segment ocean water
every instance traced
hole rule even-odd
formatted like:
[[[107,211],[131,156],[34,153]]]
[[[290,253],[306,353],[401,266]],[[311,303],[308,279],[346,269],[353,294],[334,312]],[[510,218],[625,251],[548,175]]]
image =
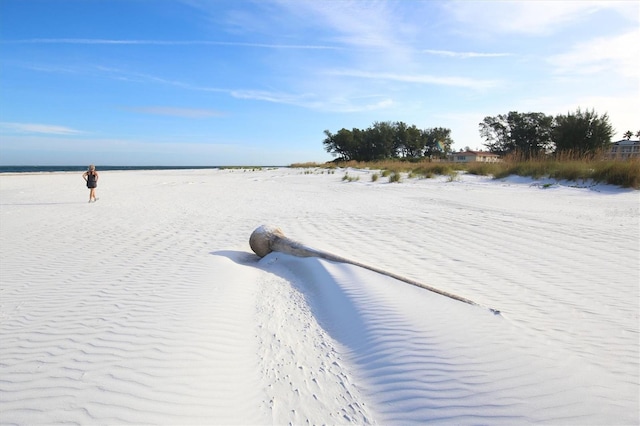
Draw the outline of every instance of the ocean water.
[[[53,172],[83,172],[87,170],[89,166],[0,166],[0,173],[30,173]],[[215,166],[104,166],[96,165],[96,171],[123,170],[163,170],[186,169],[216,169],[221,167]]]

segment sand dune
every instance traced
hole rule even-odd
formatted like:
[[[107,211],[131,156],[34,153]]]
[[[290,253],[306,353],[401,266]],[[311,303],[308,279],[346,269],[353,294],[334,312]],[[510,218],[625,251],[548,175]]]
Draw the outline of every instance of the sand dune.
[[[280,168],[265,170],[200,170],[101,172],[97,203],[87,204],[88,194],[79,173],[0,175],[0,424],[424,424],[639,424],[640,193],[604,186],[574,187],[515,178],[498,181],[468,175],[453,183],[442,179],[406,179],[401,185],[370,181],[370,171],[349,170],[361,180],[343,183],[342,174]],[[455,301],[355,266],[273,252],[260,260],[247,244],[252,230],[264,223],[280,226],[287,235],[316,248],[368,263],[499,309],[501,314]]]

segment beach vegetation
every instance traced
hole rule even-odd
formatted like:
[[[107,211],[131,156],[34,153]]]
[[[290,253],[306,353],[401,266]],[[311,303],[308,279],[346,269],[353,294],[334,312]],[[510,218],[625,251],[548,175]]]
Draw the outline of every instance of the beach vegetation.
[[[371,177],[371,181],[374,182],[378,181],[379,177],[380,177],[379,173],[373,173]]]
[[[552,133],[556,153],[569,152],[583,154],[588,154],[600,151],[607,146],[610,142],[614,132],[607,114],[599,115],[593,110],[587,110],[583,111],[579,108],[574,112],[570,112],[565,115],[558,115],[555,119]]]
[[[220,166],[219,169],[222,170],[242,170],[243,172],[250,171],[260,171],[264,170],[264,168],[260,166]]]
[[[500,171],[503,166],[502,163],[492,162],[473,162],[466,164],[465,171],[469,174],[484,176],[494,175]]]
[[[447,177],[447,182],[452,182],[461,180],[460,179],[459,172],[456,170],[451,169],[446,175]]]
[[[314,162],[304,162],[302,163],[295,163],[291,165],[291,167],[296,168],[310,168],[308,169],[316,168],[320,165],[319,164]]]
[[[531,112],[523,113],[516,111],[485,117],[479,125],[480,136],[485,140],[485,146],[489,151],[502,157],[516,153],[526,159],[535,158],[543,154],[562,153],[568,151],[577,152],[583,155],[595,153],[608,145],[613,135],[613,128],[606,113],[601,115],[592,110],[578,110],[554,116],[539,112]],[[446,161],[451,154],[453,141],[450,129],[442,127],[420,129],[401,121],[376,121],[367,129],[343,128],[334,133],[329,130],[324,130],[325,138],[322,142],[326,151],[336,157],[335,162],[366,162],[403,161],[419,163],[426,161]],[[633,135],[629,130],[624,136],[629,138]]]
[[[381,177],[388,177],[395,173],[407,173],[407,177],[423,176],[427,178],[435,176],[449,176],[451,181],[462,171],[470,174],[488,176],[498,179],[513,175],[573,181],[590,181],[640,189],[640,158],[610,159],[606,154],[611,142],[613,130],[607,114],[599,115],[593,110],[578,110],[554,116],[538,112],[522,113],[515,111],[495,116],[487,116],[479,125],[479,130],[489,151],[500,156],[500,162],[453,162],[451,130],[440,127],[421,129],[403,122],[375,122],[367,129],[341,129],[335,133],[325,130],[324,148],[337,158],[318,167],[380,170]],[[634,134],[628,130],[623,136],[629,140]],[[635,135],[640,137],[640,131]]]
[[[401,181],[401,176],[400,172],[397,172],[393,171],[389,176],[389,183],[400,183]]]
[[[492,163],[472,162],[468,163],[440,162],[432,162],[428,161],[416,162],[397,160],[390,160],[370,162],[358,162],[352,161],[344,163],[334,162],[315,165],[319,167],[330,168],[335,174],[335,167],[347,167],[359,169],[379,170],[379,177],[388,177],[393,173],[409,173],[413,176],[421,176],[427,178],[431,178],[435,176],[451,176],[455,172],[465,172],[471,174],[483,176],[490,176],[496,179],[502,179],[512,175],[527,176],[535,179],[546,178],[571,181],[592,181],[596,183],[605,183],[629,188],[640,189],[640,158],[621,160],[607,159],[602,151],[588,155],[584,155],[577,152],[566,151],[558,154],[540,154],[536,156],[527,158],[517,153],[505,156],[501,162]]]
[[[598,182],[603,182],[624,187],[640,189],[640,158],[633,161],[616,161],[612,160],[600,162],[592,171],[592,178]]]
[[[359,176],[350,176],[347,171],[341,180],[344,181],[351,182],[358,181],[360,180]]]

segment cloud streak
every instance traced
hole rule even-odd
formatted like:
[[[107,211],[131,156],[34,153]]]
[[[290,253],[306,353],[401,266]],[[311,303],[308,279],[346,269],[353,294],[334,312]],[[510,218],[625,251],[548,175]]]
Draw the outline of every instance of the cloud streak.
[[[444,7],[456,21],[466,26],[475,28],[484,32],[499,34],[515,34],[540,35],[554,33],[561,30],[571,23],[577,22],[598,11],[608,9],[616,11],[622,15],[637,14],[635,2],[619,1],[493,1],[495,2],[459,0],[446,3]]]
[[[494,53],[472,52],[462,52],[443,50],[438,50],[426,49],[422,52],[433,55],[440,56],[465,59],[470,58],[486,58],[505,57],[512,55],[509,53]]]
[[[638,69],[640,69],[640,52],[637,47],[640,40],[640,30],[635,30],[624,34],[608,37],[599,37],[576,45],[564,53],[552,56],[547,60],[556,67],[555,74],[578,75],[585,75],[605,72],[609,74],[618,74],[638,81]]]
[[[156,115],[172,116],[176,117],[197,119],[213,117],[219,117],[225,115],[224,113],[214,110],[183,108],[167,107],[157,106],[151,106],[149,107],[141,107],[127,108],[127,110],[140,113]]]
[[[119,45],[144,46],[148,45],[165,46],[225,46],[255,48],[279,49],[324,50],[339,50],[343,48],[339,46],[304,44],[280,44],[258,43],[243,42],[221,41],[197,40],[150,40],[128,39],[85,39],[63,38],[36,38],[34,39],[10,40],[0,41],[0,44],[59,44],[82,45]]]
[[[0,128],[8,129],[10,131],[20,133],[42,134],[57,135],[73,135],[85,133],[84,132],[64,126],[44,124],[30,123],[0,122]]]
[[[393,100],[382,96],[367,96],[365,102],[361,101],[362,97],[334,96],[329,95],[322,97],[312,94],[297,94],[267,91],[257,90],[233,90],[230,95],[238,99],[253,100],[280,104],[291,105],[314,110],[346,113],[378,110],[388,108],[394,104]]]
[[[496,81],[490,80],[480,80],[463,77],[446,77],[424,74],[404,74],[385,72],[371,72],[355,70],[336,70],[328,72],[333,75],[367,79],[385,80],[406,83],[451,86],[481,90],[494,87],[500,84]]]

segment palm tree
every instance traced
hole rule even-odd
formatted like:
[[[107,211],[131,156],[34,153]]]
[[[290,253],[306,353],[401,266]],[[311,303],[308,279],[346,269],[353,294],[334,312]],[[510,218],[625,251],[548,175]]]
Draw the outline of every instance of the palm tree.
[[[626,140],[630,140],[633,135],[633,134],[630,130],[626,131],[623,135],[623,136]]]

